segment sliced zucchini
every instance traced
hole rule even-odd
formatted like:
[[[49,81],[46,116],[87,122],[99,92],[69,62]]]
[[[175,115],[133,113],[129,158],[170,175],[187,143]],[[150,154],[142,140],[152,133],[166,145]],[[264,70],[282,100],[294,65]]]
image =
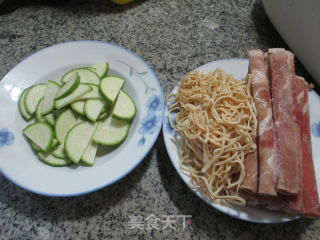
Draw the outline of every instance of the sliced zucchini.
[[[43,99],[42,97],[38,103],[37,107],[36,108],[35,117],[38,122],[44,122],[46,121],[44,117],[42,116],[41,111],[43,103],[43,102],[44,96]]]
[[[54,99],[56,95],[60,89],[60,85],[57,83],[53,81],[48,81],[46,88],[46,91],[44,96],[43,101],[41,108],[41,115],[45,115],[50,113],[53,111],[54,107]]]
[[[65,151],[67,155],[74,163],[78,163],[80,160],[83,154],[90,143],[93,135],[95,131],[98,124],[96,122],[95,124],[85,121],[83,122],[77,123],[68,133],[65,140]]]
[[[60,144],[60,142],[55,138],[53,142],[51,148],[50,146],[50,150],[55,150]]]
[[[99,121],[104,120],[109,114],[109,112],[107,111],[103,111],[99,116],[97,119]]]
[[[136,107],[134,102],[130,97],[128,94],[121,90],[120,91],[117,99],[112,113],[112,117],[113,117],[120,120],[130,121],[135,115],[136,113]]]
[[[54,132],[52,128],[49,124],[41,122],[36,122],[29,125],[23,130],[23,134],[45,152],[49,151],[53,143],[54,137]]]
[[[97,74],[100,78],[100,79],[106,76],[108,72],[109,66],[108,62],[104,62],[106,63],[103,63],[92,66],[93,71],[97,73]]]
[[[48,124],[49,123],[51,126],[54,126],[55,122],[55,117],[53,113],[50,113],[46,115],[45,114],[44,118]]]
[[[45,163],[52,166],[59,167],[67,166],[71,164],[73,162],[68,159],[64,159],[55,157],[53,154],[49,153],[47,153],[39,152],[38,155],[39,158]]]
[[[32,115],[35,113],[39,100],[44,96],[46,89],[46,84],[37,84],[33,86],[32,86],[26,94],[24,100],[25,107],[28,114]]]
[[[27,142],[29,142],[33,150],[35,150],[37,152],[42,152],[43,150],[38,146],[30,140]]]
[[[77,117],[77,116],[72,110],[68,109],[59,115],[55,122],[54,128],[56,137],[57,139],[60,143],[64,143],[65,139],[66,136],[68,132],[76,123],[78,118]]]
[[[119,93],[123,86],[125,81],[124,79],[117,76],[107,76],[100,81],[100,86],[99,84],[100,91],[107,101],[111,104],[113,104],[115,101]]]
[[[75,73],[72,73],[68,80],[60,89],[55,96],[54,100],[60,99],[69,95],[74,92],[77,87],[79,86],[80,82],[80,78],[77,72],[73,72]]]
[[[60,142],[56,139],[54,138],[53,142],[50,148],[49,147],[49,151],[54,150],[60,145]],[[40,147],[30,140],[29,141],[29,142],[31,146],[34,150],[38,152],[42,152],[43,151]]]
[[[32,115],[28,113],[25,107],[24,101],[25,103],[25,97],[30,88],[28,88],[24,90],[21,95],[20,95],[18,104],[20,112],[23,118],[28,121],[32,119]]]
[[[93,137],[92,141],[95,143],[100,145],[111,146],[119,144],[124,141],[124,140],[127,136],[130,125],[127,121],[123,121],[115,119],[111,117],[108,117],[102,124],[102,125],[96,132]]]
[[[99,86],[94,84],[90,84],[90,85],[92,89],[91,91],[87,93],[82,96],[81,96],[80,100],[93,99],[103,99],[103,97],[100,92],[99,87]]]
[[[52,155],[58,158],[63,158],[61,159],[67,158],[67,157],[64,151],[64,143],[60,144],[53,152],[52,150]]]
[[[87,165],[92,166],[94,162],[96,154],[98,147],[98,145],[92,142],[91,142],[86,149],[84,153],[81,158],[81,161]]]
[[[52,153],[55,157],[62,158],[68,158],[65,154],[64,147],[65,138],[68,132],[77,122],[78,118],[76,114],[69,109],[67,109],[58,116],[55,123],[55,131],[56,137],[59,141],[61,143]]]
[[[102,112],[106,105],[106,101],[102,99],[87,99],[84,106],[84,111],[87,118],[91,121],[95,122],[99,116],[101,112]]]
[[[66,107],[65,108],[57,109],[54,110],[53,113],[54,118],[57,119],[58,116],[66,110],[70,108]]]
[[[98,121],[105,120],[109,115],[112,111],[112,107],[113,109],[112,105],[111,105],[107,103],[103,110],[101,112],[97,119]]]
[[[78,100],[78,101],[71,103],[70,106],[72,110],[81,115],[85,115],[84,110],[84,108],[86,100]]]
[[[60,109],[75,101],[79,100],[79,98],[92,89],[90,85],[91,84],[79,84],[79,86],[69,95],[63,98],[56,100],[55,101],[55,107],[56,109]]]
[[[95,72],[88,68],[74,68],[76,69],[72,69],[62,76],[62,77],[61,81],[65,83],[69,80],[70,76],[75,73],[78,73],[80,78],[80,83],[90,83],[98,85],[100,81],[99,77]]]
[[[92,137],[90,141],[90,142],[86,149],[81,158],[81,161],[85,164],[89,166],[92,166],[94,162],[96,154],[98,147],[98,145],[92,142]],[[97,127],[96,128],[94,133],[93,134],[100,128],[101,123],[98,123]]]

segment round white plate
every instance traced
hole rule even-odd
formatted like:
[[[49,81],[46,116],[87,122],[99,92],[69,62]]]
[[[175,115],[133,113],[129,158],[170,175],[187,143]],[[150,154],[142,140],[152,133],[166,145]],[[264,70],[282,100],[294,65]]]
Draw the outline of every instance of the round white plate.
[[[154,72],[143,59],[128,50],[116,45],[104,42],[92,41],[73,41],[59,44],[43,49],[28,57],[14,67],[0,82],[0,170],[3,175],[22,188],[35,193],[51,196],[71,196],[85,194],[105,187],[115,182],[125,176],[141,162],[154,144],[161,129],[164,103],[162,88]],[[62,74],[73,67],[89,66],[104,62],[109,61],[109,74],[115,74],[126,79],[124,90],[133,98],[137,108],[137,113],[130,128],[128,137],[120,146],[107,154],[99,149],[94,165],[90,167],[81,166],[59,167],[49,166],[40,161],[32,151],[22,134],[22,129],[28,124],[20,115],[17,102],[20,94],[27,87],[40,82],[45,82],[49,80],[60,81]]]
[[[216,209],[233,217],[243,220],[262,223],[277,223],[290,221],[299,218],[299,216],[287,214],[249,207],[236,206],[233,208],[212,203],[197,190],[191,189],[195,194]],[[179,138],[171,127],[168,121],[168,109],[166,104],[164,113],[163,130],[163,135],[165,143],[169,156],[174,167],[184,182],[188,185],[189,177],[181,171],[179,164],[180,161],[177,150],[177,142]],[[233,58],[231,59],[224,59],[208,63],[198,68],[199,71],[208,72],[213,70],[219,67],[226,72],[233,74],[236,79],[245,79],[247,72],[249,63],[248,59]],[[319,146],[320,142],[320,115],[319,111],[315,111],[320,104],[320,98],[313,90],[309,95],[310,115],[310,119],[314,130],[312,132],[312,146]],[[320,151],[314,147],[313,150],[313,158],[318,160],[320,157]],[[316,172],[320,172],[320,161],[316,161],[315,166]],[[175,87],[172,92],[173,93],[177,92],[178,87]]]

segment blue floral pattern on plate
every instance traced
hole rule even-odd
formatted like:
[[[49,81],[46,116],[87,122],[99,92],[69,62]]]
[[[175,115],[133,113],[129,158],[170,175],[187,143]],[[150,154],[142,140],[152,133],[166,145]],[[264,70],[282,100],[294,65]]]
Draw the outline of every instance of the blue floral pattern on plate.
[[[147,106],[148,112],[155,112],[161,110],[161,98],[157,95],[151,95],[147,101],[146,106]]]
[[[144,77],[148,75],[150,73],[147,71],[139,71],[137,70],[129,64],[123,61],[119,60],[117,61],[125,65],[129,68],[129,75],[130,77],[134,76],[141,80],[145,88],[144,94],[148,97],[145,105],[147,109],[147,114],[142,120],[141,124],[139,128],[138,133],[142,135],[138,142],[138,146],[142,146],[145,144],[146,140],[146,135],[152,135],[157,128],[158,125],[160,121],[159,118],[163,116],[158,115],[157,113],[162,110],[163,105],[162,101],[162,97],[156,94],[153,93],[159,90],[157,90],[157,89],[149,86],[145,80]]]
[[[0,148],[1,148],[5,145],[9,146],[13,144],[14,142],[14,134],[7,129],[6,128],[2,128],[1,130],[0,128]]]
[[[149,134],[152,135],[156,127],[158,122],[159,122],[158,116],[153,112],[152,112],[146,116],[142,119],[142,123],[138,131],[139,133],[143,135]]]
[[[150,135],[153,134],[153,133],[156,128],[157,124],[159,121],[158,116],[154,113],[148,115],[142,119],[142,123],[138,131],[142,136],[138,143],[138,146],[140,146],[144,145],[145,141],[146,141],[145,136],[145,135],[150,134]]]
[[[176,133],[172,127],[171,126],[169,120],[169,114],[168,117],[166,117],[164,121],[165,121],[165,129],[170,135],[174,135]],[[175,117],[176,113],[174,112],[172,112],[170,116],[171,116],[171,119],[174,124],[175,122]]]
[[[177,112],[178,111],[174,111],[169,114],[168,109],[170,105],[174,103],[174,98],[172,96],[168,99],[167,100],[167,106],[165,112],[167,112],[167,115],[164,120],[164,130],[166,131],[171,135],[173,136],[177,133],[174,130],[171,126],[169,121],[169,117],[171,117],[171,120],[174,125],[175,123],[175,119]]]
[[[143,119],[138,131],[142,136],[138,143],[138,146],[143,146],[145,142],[145,135],[149,134],[152,135],[157,127],[159,120],[160,116],[157,115],[157,112],[161,110],[162,106],[161,102],[161,98],[157,95],[152,95],[147,99],[146,104],[147,110],[147,114]]]

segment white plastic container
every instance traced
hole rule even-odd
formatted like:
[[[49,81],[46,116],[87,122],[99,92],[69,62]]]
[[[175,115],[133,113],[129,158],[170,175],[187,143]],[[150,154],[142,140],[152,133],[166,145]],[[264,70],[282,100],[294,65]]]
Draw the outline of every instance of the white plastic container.
[[[264,8],[270,20],[282,37],[304,66],[309,72],[317,83],[320,85],[320,0],[309,0],[305,1],[301,0],[262,0]],[[271,47],[277,47],[276,45]]]

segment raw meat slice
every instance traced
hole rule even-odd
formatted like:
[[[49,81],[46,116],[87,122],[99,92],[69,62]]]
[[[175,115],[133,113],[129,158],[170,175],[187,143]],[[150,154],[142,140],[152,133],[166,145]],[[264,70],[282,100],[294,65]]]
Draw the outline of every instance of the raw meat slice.
[[[257,111],[258,129],[258,134],[259,168],[259,180],[258,193],[262,195],[273,196],[277,195],[276,189],[275,165],[276,164],[275,159],[273,123],[271,103],[268,76],[265,66],[264,53],[260,50],[251,50],[249,53],[249,71],[252,76],[252,87],[253,97]]]
[[[297,77],[297,82],[301,88],[303,87],[304,91],[303,100],[301,128],[302,150],[302,159],[303,157],[302,166],[302,201],[303,215],[313,218],[320,218],[320,207],[316,181],[312,156],[312,150],[311,141],[309,113],[308,94],[308,86],[304,79],[300,77]]]
[[[269,56],[271,83],[273,106],[273,112],[279,151],[279,157],[277,185],[276,186],[277,192],[284,194],[298,194],[299,188],[299,184],[298,169],[297,165],[298,161],[297,144],[297,136],[295,123],[293,99],[292,87],[293,77],[292,79],[288,63],[288,57],[286,51],[281,49],[268,49]]]

